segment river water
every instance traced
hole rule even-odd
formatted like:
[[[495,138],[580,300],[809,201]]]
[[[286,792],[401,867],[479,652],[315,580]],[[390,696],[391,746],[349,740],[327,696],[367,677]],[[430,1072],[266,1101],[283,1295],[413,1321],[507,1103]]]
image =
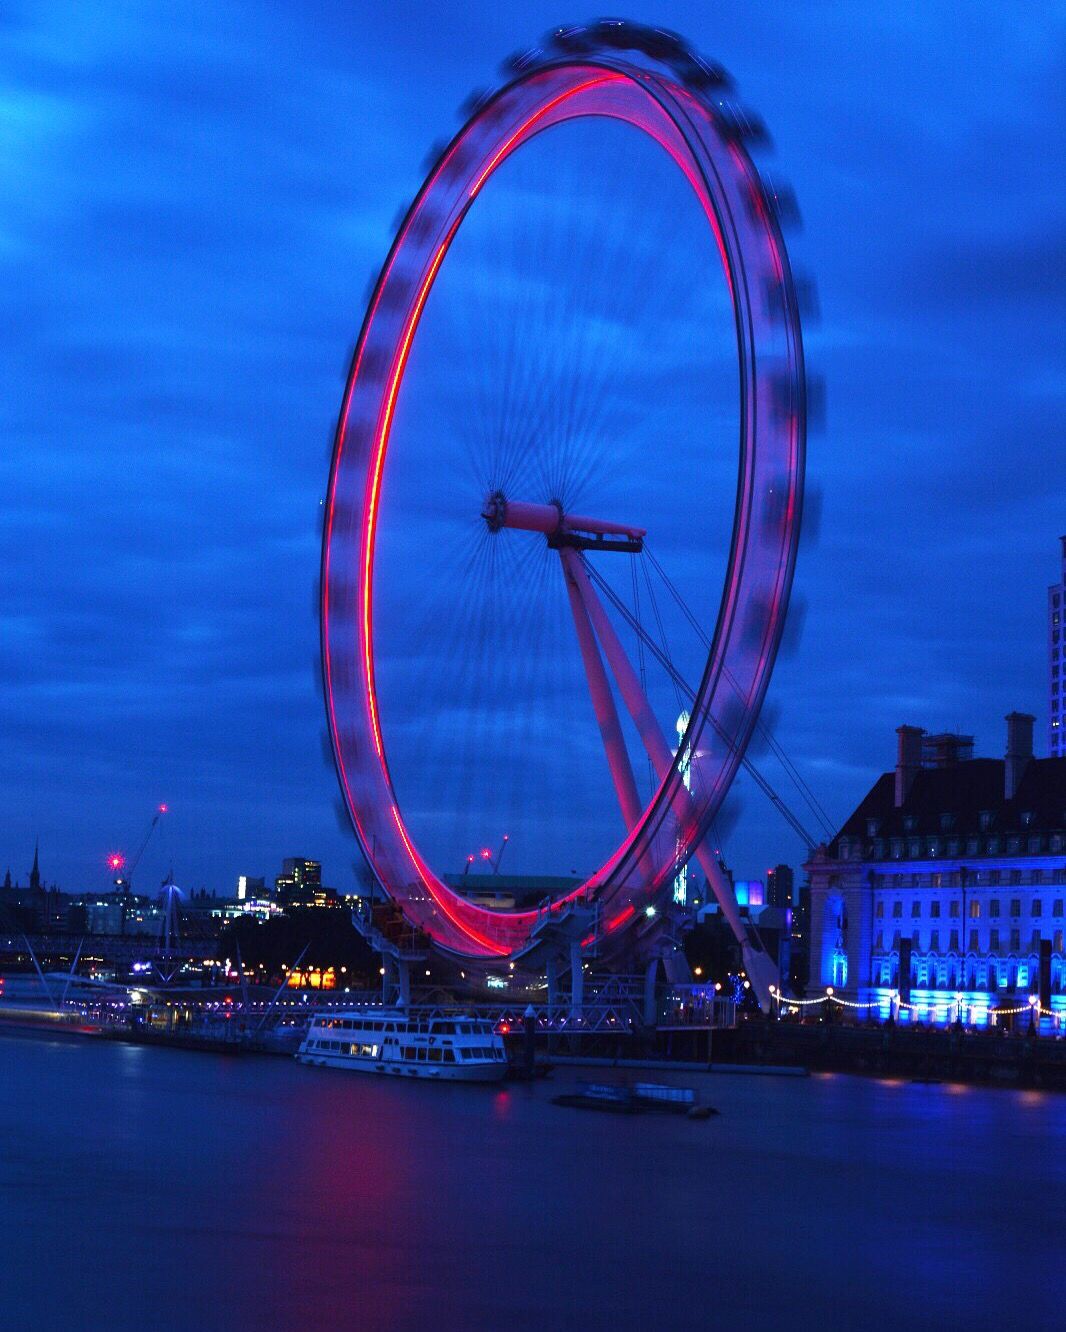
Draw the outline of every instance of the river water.
[[[817,1076],[807,1079],[734,1075],[683,1077],[722,1113],[711,1121],[606,1115],[554,1107],[549,1097],[575,1083],[578,1072],[558,1069],[550,1082],[502,1089],[392,1082],[268,1058],[234,1058],[49,1036],[3,1034],[0,1038],[0,1294],[4,1327],[63,1329],[445,1329],[932,1328],[1063,1327],[1062,1253],[1066,1235],[1066,1099],[1045,1094]]]

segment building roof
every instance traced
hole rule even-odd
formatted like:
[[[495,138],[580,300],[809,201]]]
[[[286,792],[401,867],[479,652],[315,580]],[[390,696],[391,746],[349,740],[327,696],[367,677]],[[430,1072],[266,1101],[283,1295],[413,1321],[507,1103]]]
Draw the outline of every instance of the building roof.
[[[918,835],[965,836],[969,834],[1023,832],[1030,834],[1066,830],[1066,757],[1029,760],[1013,800],[1005,799],[1005,761],[1001,759],[970,759],[946,768],[919,768],[902,807],[895,807],[895,772],[883,773],[835,836],[828,850],[835,857],[841,837],[869,840],[871,819],[878,825],[872,836],[887,838]],[[991,814],[989,826],[982,827],[981,814]],[[951,827],[942,826],[943,815],[951,816]]]

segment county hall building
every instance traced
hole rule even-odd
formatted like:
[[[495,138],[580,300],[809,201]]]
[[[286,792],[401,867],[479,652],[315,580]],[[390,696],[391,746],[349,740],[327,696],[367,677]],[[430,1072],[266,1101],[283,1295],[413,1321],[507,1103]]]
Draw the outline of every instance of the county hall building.
[[[810,993],[832,986],[843,1000],[869,1004],[885,1018],[902,997],[900,1020],[987,1025],[995,1011],[1017,1009],[1037,997],[1066,1023],[1064,941],[1066,894],[1066,757],[1033,757],[1033,716],[1016,712],[1008,715],[1004,758],[973,758],[973,737],[951,734],[929,735],[916,726],[899,727],[896,770],[882,775],[830,843],[819,846],[806,867],[810,878],[811,946]]]

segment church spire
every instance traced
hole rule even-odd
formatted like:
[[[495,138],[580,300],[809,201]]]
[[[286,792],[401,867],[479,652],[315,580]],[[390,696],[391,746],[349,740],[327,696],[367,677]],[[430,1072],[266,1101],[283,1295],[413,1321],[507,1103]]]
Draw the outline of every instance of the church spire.
[[[41,888],[39,865],[39,839],[35,839],[35,848],[33,864],[29,877],[29,886],[31,891],[37,891]]]

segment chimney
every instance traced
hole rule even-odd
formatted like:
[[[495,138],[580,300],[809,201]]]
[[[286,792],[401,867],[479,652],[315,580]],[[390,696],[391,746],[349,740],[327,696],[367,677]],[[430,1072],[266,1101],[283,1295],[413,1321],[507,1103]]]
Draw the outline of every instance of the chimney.
[[[923,728],[905,725],[897,728],[898,743],[895,788],[895,807],[899,808],[903,805],[921,765]]]
[[[1033,756],[1033,731],[1035,720],[1034,715],[1017,712],[1013,712],[1006,717],[1007,727],[1007,744],[1005,764],[1005,798],[1010,801],[1016,794],[1026,768]]]

